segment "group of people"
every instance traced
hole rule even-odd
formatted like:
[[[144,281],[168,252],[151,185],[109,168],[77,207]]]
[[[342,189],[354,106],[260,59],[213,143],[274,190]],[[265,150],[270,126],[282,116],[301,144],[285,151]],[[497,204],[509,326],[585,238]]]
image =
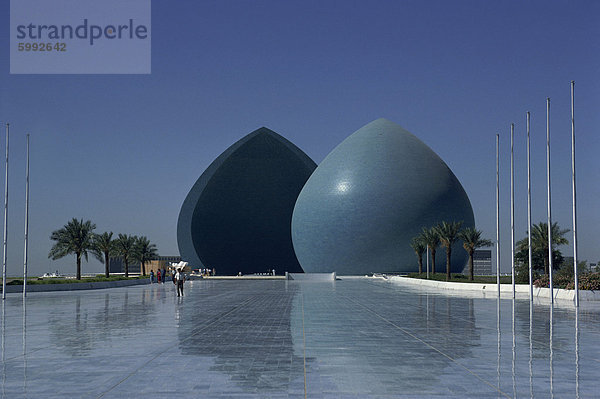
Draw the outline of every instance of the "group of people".
[[[150,282],[151,284],[156,282],[159,283],[164,283],[166,279],[166,271],[163,267],[163,269],[158,269],[156,275],[155,275],[153,270],[150,271]]]
[[[204,276],[214,276],[216,275],[216,271],[215,268],[212,268],[212,270],[208,268],[203,268],[199,270],[201,275]]]
[[[177,268],[172,274],[172,280],[176,286],[177,292],[177,296],[183,296],[183,285],[185,281],[186,277],[184,271],[183,273],[183,268]],[[166,282],[166,271],[163,267],[163,269],[157,269],[156,277],[153,270],[150,271],[150,282],[151,284],[155,282],[162,283]]]

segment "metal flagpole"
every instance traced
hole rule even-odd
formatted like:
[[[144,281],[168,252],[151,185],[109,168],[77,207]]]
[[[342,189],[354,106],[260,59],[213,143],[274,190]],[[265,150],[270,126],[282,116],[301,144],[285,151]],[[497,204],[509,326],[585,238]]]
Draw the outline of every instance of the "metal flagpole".
[[[28,133],[26,136],[26,179],[25,202],[25,234],[24,251],[23,288],[23,297],[26,297],[27,278],[28,256],[28,228],[29,194],[29,140],[30,136]]]
[[[529,275],[530,302],[534,301],[533,300],[533,286],[532,277],[533,273],[532,258],[532,248],[531,227],[532,223],[531,216],[531,184],[530,161],[530,112],[527,112],[527,176],[528,181],[527,185],[528,189],[528,253]]]
[[[499,238],[500,234],[499,221],[499,134],[496,134],[496,251],[497,273],[497,280],[498,298],[500,298],[500,255]]]
[[[515,264],[514,260],[515,254],[514,226],[514,124],[511,124],[510,136],[511,156],[511,163],[510,167],[511,171],[511,179],[510,177],[511,185],[511,246],[511,266],[512,288],[512,294],[513,300],[515,297]]]
[[[572,151],[572,192],[573,214],[573,242],[574,264],[574,274],[575,296],[575,306],[579,307],[579,297],[578,274],[577,226],[576,199],[576,180],[575,157],[575,133],[574,110],[574,86],[575,82],[571,80],[571,127],[572,133],[571,137]]]
[[[9,125],[7,122],[6,127],[6,151],[5,174],[5,190],[4,213],[4,227],[3,250],[3,286],[2,299],[4,300],[6,297],[6,275],[7,253],[7,232],[8,210],[8,171],[9,149]]]
[[[552,239],[551,232],[552,228],[551,207],[551,189],[550,166],[550,128],[549,124],[550,120],[549,113],[550,115],[550,98],[547,98],[547,219],[548,227],[547,225],[548,243],[548,254],[549,258],[548,262],[549,272],[549,283],[551,299],[552,305],[554,301],[553,282],[553,277],[552,246]]]

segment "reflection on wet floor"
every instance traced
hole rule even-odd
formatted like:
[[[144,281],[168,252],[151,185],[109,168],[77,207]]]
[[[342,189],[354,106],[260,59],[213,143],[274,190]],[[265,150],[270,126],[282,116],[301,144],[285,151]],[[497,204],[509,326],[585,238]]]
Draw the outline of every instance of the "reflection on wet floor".
[[[295,398],[486,397],[593,397],[600,386],[596,373],[600,360],[600,308],[582,303],[580,310],[569,304],[555,305],[508,299],[487,299],[474,296],[448,296],[442,291],[422,291],[375,279],[347,278],[333,282],[287,281],[193,281],[187,285],[184,298],[176,298],[174,284],[139,286],[106,290],[30,294],[24,303],[20,295],[8,296],[2,306],[1,347],[2,397],[69,397],[108,398],[134,397],[273,398]]]

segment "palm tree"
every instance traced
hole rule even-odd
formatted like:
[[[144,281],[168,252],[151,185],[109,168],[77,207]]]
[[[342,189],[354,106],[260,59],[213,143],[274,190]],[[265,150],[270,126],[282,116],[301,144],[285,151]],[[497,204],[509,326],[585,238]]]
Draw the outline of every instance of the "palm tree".
[[[136,239],[135,252],[134,256],[136,260],[140,262],[141,266],[142,275],[145,275],[145,264],[146,262],[156,258],[158,254],[157,251],[156,245],[151,243],[150,242],[147,237],[143,236]]]
[[[119,234],[118,239],[115,240],[115,250],[117,254],[121,257],[125,266],[125,277],[128,277],[129,269],[129,260],[135,259],[136,251],[136,245],[137,237],[133,235]]]
[[[417,256],[418,260],[419,274],[423,273],[422,268],[423,270],[422,263],[422,256],[425,251],[427,246],[424,241],[423,238],[422,234],[420,234],[412,239],[411,244],[410,244],[414,251]]]
[[[459,232],[459,237],[463,242],[463,247],[467,252],[469,256],[469,262],[468,260],[469,270],[469,280],[474,280],[473,255],[474,251],[478,248],[484,247],[488,247],[493,245],[492,241],[488,239],[481,238],[482,231],[476,229],[472,227],[467,227]]]
[[[85,221],[74,218],[60,229],[53,231],[50,236],[50,239],[57,242],[52,247],[49,253],[48,257],[55,261],[67,255],[74,254],[76,257],[77,266],[76,275],[77,280],[81,280],[81,257],[84,256],[88,261],[88,251],[92,250],[93,246],[93,231],[97,226],[90,221]]]
[[[449,281],[451,277],[450,270],[451,272],[451,256],[452,246],[457,239],[458,239],[458,235],[462,225],[462,221],[460,222],[447,222],[443,221],[438,225],[433,228],[437,231],[439,236],[442,246],[446,247],[446,281]]]
[[[432,274],[435,274],[435,262],[436,248],[440,245],[440,240],[439,236],[437,232],[434,228],[426,229],[428,228],[422,228],[421,236],[423,237],[423,240],[431,252],[432,260]]]
[[[534,257],[539,254],[543,258],[544,273],[549,276],[549,261],[548,238],[548,223],[541,222],[533,225],[531,234],[532,238],[532,250]],[[555,251],[555,246],[569,244],[569,242],[564,236],[570,229],[561,229],[555,221],[551,227],[552,247],[553,255]],[[517,242],[517,247],[519,251],[523,250],[528,251],[528,239],[527,237]]]
[[[99,235],[95,234],[93,241],[93,247],[92,252],[97,259],[105,265],[105,277],[108,278],[110,274],[109,267],[109,260],[111,255],[114,255],[115,251],[115,242],[112,238],[113,232],[105,232]]]

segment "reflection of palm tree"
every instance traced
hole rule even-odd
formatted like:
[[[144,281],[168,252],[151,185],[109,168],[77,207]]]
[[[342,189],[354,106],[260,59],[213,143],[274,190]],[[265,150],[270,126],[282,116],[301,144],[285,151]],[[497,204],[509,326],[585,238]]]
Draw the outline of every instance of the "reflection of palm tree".
[[[125,277],[128,277],[128,273],[129,261],[135,258],[135,244],[137,240],[137,236],[123,234],[119,234],[118,238],[115,242],[115,249],[118,254],[122,258],[125,268]]]
[[[462,222],[450,222],[442,221],[440,224],[434,227],[438,235],[441,242],[442,246],[446,247],[446,281],[449,281],[451,276],[450,274],[451,268],[451,256],[452,246],[457,239],[460,229],[462,225]]]
[[[472,227],[467,227],[459,232],[459,237],[463,242],[463,247],[467,252],[469,256],[469,262],[468,260],[469,270],[469,280],[474,280],[473,255],[474,251],[478,248],[483,247],[488,247],[494,244],[488,239],[481,238],[482,231]]]
[[[436,249],[438,245],[439,247],[440,240],[439,236],[435,228],[428,229],[423,227],[421,235],[426,245],[431,252],[432,260],[432,273],[434,274],[436,273],[435,268],[435,261]]]
[[[545,274],[549,275],[549,260],[548,237],[548,223],[541,222],[532,226],[531,236],[532,240],[532,252],[535,254],[540,254],[543,260],[544,270]],[[555,246],[568,244],[569,242],[564,236],[570,229],[561,229],[555,221],[551,226],[552,247],[553,253]],[[517,242],[517,251],[528,251],[528,239],[525,238]]]
[[[125,290],[124,294],[113,293],[104,295],[104,306],[95,306],[96,302],[87,300],[85,295],[74,294],[76,297],[47,299],[51,302],[47,320],[49,337],[63,353],[73,356],[85,356],[106,347],[105,342],[122,337],[126,339],[137,336],[146,329],[150,322],[149,316],[154,314],[155,302],[145,302],[136,296],[133,301],[128,301],[129,291]],[[94,328],[102,324],[102,328]],[[143,290],[142,294],[149,291]],[[69,310],[65,314],[64,309]]]
[[[424,241],[423,239],[423,235],[422,234],[413,238],[410,245],[414,251],[417,256],[418,260],[418,270],[421,275],[422,272],[422,256],[425,251],[427,246]]]
[[[60,229],[53,231],[50,236],[50,239],[57,242],[52,247],[48,256],[51,260],[56,260],[68,255],[72,254],[76,255],[76,260],[77,264],[76,275],[77,280],[81,280],[81,257],[84,256],[88,261],[88,251],[92,250],[93,246],[93,230],[97,227],[90,221],[85,221],[74,218]]]
[[[101,262],[105,263],[105,277],[108,278],[110,273],[109,266],[109,262],[110,256],[115,253],[115,242],[112,238],[113,233],[103,232],[105,233],[95,235],[93,242],[93,247],[92,251],[96,258]]]
[[[145,263],[151,260],[156,258],[158,254],[157,249],[155,244],[152,244],[146,236],[143,236],[136,239],[134,255],[135,259],[140,262],[142,275],[145,275]]]

